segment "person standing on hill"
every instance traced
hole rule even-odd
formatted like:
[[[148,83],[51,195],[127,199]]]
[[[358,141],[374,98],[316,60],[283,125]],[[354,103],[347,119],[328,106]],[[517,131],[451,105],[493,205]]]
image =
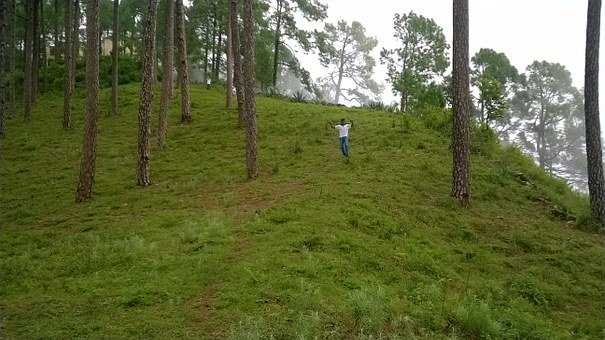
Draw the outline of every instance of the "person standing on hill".
[[[349,144],[348,139],[349,129],[353,126],[353,122],[347,123],[345,119],[341,119],[339,124],[334,125],[334,122],[329,122],[330,126],[333,126],[334,129],[338,130],[339,134],[340,144],[341,151],[343,156],[349,158]]]

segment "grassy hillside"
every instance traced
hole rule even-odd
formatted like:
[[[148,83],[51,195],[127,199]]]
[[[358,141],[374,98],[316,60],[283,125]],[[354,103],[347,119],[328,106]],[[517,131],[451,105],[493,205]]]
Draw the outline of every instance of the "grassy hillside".
[[[441,115],[401,120],[391,115],[354,109],[297,104],[266,98],[258,99],[261,177],[253,182],[245,181],[243,130],[236,126],[236,113],[225,111],[222,92],[192,89],[194,124],[179,126],[177,99],[170,115],[168,148],[152,151],[152,187],[136,187],[135,170],[138,87],[126,86],[121,91],[121,116],[101,118],[97,152],[96,195],[90,203],[75,205],[74,195],[82,138],[83,92],[76,98],[75,129],[66,132],[61,129],[62,99],[60,95],[41,98],[29,127],[17,119],[10,120],[0,162],[0,337],[12,339],[53,338],[222,338],[243,339],[434,338],[602,339],[605,329],[605,244],[603,236],[581,230],[576,222],[586,215],[587,202],[559,182],[549,178],[515,150],[501,148],[481,134],[473,144],[473,204],[468,210],[460,209],[449,197],[450,184],[449,120]],[[356,125],[351,137],[352,159],[348,164],[340,158],[336,134],[325,127],[327,119],[353,118]],[[109,110],[109,91],[102,96],[103,113]]]

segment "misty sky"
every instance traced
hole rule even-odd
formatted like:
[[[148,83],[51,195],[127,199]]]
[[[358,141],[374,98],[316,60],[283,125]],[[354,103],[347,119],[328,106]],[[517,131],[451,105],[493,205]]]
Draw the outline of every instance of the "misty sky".
[[[470,0],[470,42],[471,56],[481,48],[490,48],[506,54],[521,73],[533,60],[544,60],[561,63],[571,71],[574,83],[579,88],[583,87],[587,0]],[[374,54],[378,61],[379,50],[383,47],[393,47],[397,45],[393,37],[392,18],[394,12],[405,13],[411,10],[435,20],[443,29],[451,46],[452,28],[452,0],[324,0],[328,5],[328,21],[334,23],[340,19],[360,21],[366,28],[368,35],[378,37],[379,45]],[[322,75],[322,69],[314,55],[301,55],[300,59],[315,78]],[[374,78],[386,85],[385,68],[379,65]],[[387,103],[396,100],[387,84],[383,98]],[[605,34],[602,34],[601,66],[605,68]],[[601,71],[601,84],[605,79]]]

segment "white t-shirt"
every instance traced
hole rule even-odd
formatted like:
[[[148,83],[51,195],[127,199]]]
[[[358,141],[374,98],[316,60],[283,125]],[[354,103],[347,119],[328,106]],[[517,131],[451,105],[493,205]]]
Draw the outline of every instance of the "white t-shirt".
[[[348,133],[351,126],[350,124],[341,125],[339,124],[337,125],[335,125],[335,129],[339,131],[339,137],[348,137]]]

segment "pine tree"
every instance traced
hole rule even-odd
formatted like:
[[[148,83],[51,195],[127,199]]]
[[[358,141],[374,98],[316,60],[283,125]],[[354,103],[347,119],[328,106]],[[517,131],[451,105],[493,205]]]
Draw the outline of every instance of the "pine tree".
[[[118,115],[118,94],[119,68],[119,0],[113,0],[112,36],[112,76],[111,111],[111,115]]]
[[[242,66],[239,37],[239,29],[238,0],[230,0],[229,17],[229,22],[231,33],[231,38],[230,42],[233,55],[233,80],[237,98],[239,121],[241,125],[244,121],[243,113],[244,111],[244,94],[243,87]]]
[[[138,154],[137,177],[138,185],[143,186],[147,186],[151,184],[149,161],[150,161],[150,120],[151,108],[153,100],[154,71],[156,18],[157,4],[156,0],[148,0],[146,16],[143,24],[144,32],[144,43],[143,70],[142,85],[140,93],[139,109],[138,118],[139,122],[138,141]]]
[[[174,38],[174,0],[166,0],[165,27],[165,35],[162,66],[163,66],[163,75],[162,90],[160,106],[158,130],[158,144],[160,148],[164,148],[167,132],[167,114],[172,96],[172,88],[173,78],[172,76],[174,60],[173,62]]]
[[[9,36],[10,32],[9,13],[9,1],[5,0],[0,0],[0,89],[4,89],[0,92],[0,138],[5,137],[5,120],[8,114],[7,113],[9,107],[8,103],[9,99],[9,93],[5,89],[8,89],[9,85],[10,70],[9,65]]]
[[[10,73],[9,100],[9,107],[8,116],[11,117],[16,116],[16,83],[15,79],[16,71],[16,8],[16,0],[10,0],[9,14],[10,26],[10,42],[9,65]]]
[[[72,49],[71,68],[72,70],[70,83],[72,87],[72,94],[75,90],[76,83],[75,79],[76,75],[76,67],[77,61],[80,55],[80,21],[81,17],[80,4],[79,0],[73,0],[73,10],[72,15],[73,21],[72,30]]]
[[[469,86],[469,25],[468,0],[453,0],[453,26],[454,30],[453,49],[453,101],[454,117],[453,140],[453,179],[452,196],[464,205],[468,205],[470,201],[470,122],[471,102]]]
[[[87,0],[86,15],[86,110],[84,132],[84,137],[80,173],[76,195],[76,202],[83,202],[88,200],[92,197],[92,193],[94,181],[96,153],[97,123],[99,112],[99,56],[98,52],[99,46],[99,0]]]
[[[243,23],[244,23],[243,36],[243,58],[244,94],[245,101],[244,106],[244,112],[246,136],[246,157],[247,173],[249,180],[258,177],[257,150],[257,137],[256,114],[255,91],[255,55],[254,32],[254,26],[252,14],[252,0],[244,0]]]
[[[589,0],[588,7],[585,74],[585,108],[586,148],[588,168],[588,182],[592,216],[603,225],[605,225],[605,183],[603,171],[601,138],[599,100],[599,64],[600,42],[600,23],[601,9],[602,5],[601,0]]]
[[[233,53],[231,41],[232,39],[232,31],[229,23],[226,28],[227,34],[227,40],[225,45],[227,58],[226,71],[226,108],[230,109],[232,105],[233,83]]]
[[[191,107],[189,81],[186,40],[185,31],[185,27],[184,8],[182,0],[176,0],[175,16],[176,28],[177,53],[178,59],[178,77],[180,85],[181,97],[181,123],[192,123]]]
[[[72,62],[74,50],[72,47],[73,35],[73,27],[72,8],[73,10],[72,0],[65,0],[64,17],[64,26],[65,34],[64,51],[65,67],[66,71],[65,74],[64,93],[63,124],[63,128],[67,129],[71,128],[71,100],[73,88],[72,82],[75,78],[73,74],[75,73],[74,67],[74,63]]]
[[[54,56],[55,60],[59,60],[61,53],[59,46],[60,46],[60,39],[59,37],[61,32],[60,28],[59,17],[60,19],[59,8],[59,0],[53,0],[54,16],[52,21],[53,23],[53,36],[54,44],[53,42],[54,48]]]
[[[24,74],[24,82],[23,87],[24,91],[24,119],[27,121],[31,121],[32,116],[33,96],[32,88],[33,66],[33,51],[34,29],[33,12],[35,0],[25,0],[25,27],[24,50],[25,57]]]
[[[32,11],[33,15],[33,49],[32,72],[32,80],[31,84],[32,88],[32,106],[35,106],[39,93],[39,74],[41,49],[40,14],[41,0],[33,0],[33,7]]]

